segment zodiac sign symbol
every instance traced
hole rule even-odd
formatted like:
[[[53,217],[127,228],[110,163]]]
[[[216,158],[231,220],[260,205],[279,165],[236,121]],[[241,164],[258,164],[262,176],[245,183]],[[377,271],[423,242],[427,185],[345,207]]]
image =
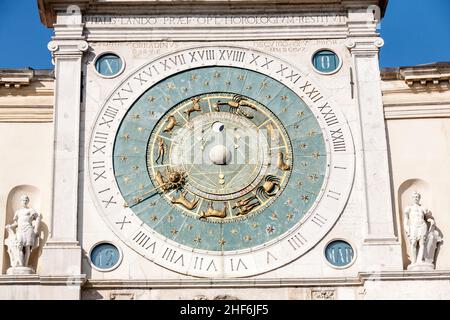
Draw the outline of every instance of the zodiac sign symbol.
[[[173,129],[175,126],[179,126],[178,122],[174,116],[173,115],[169,115],[166,121],[168,123],[163,131],[164,132],[169,132],[167,133],[171,134]]]
[[[217,210],[213,208],[213,204],[211,201],[208,206],[208,208],[206,212],[205,212],[202,210],[200,215],[200,219],[205,219],[209,217],[225,218],[227,214],[226,209],[226,202],[224,202],[224,206],[222,210]]]
[[[238,214],[237,212],[236,216],[243,215],[245,215],[250,212],[253,208],[254,208],[261,204],[260,203],[256,196],[251,196],[251,197],[239,201],[235,203],[235,205],[231,208],[235,209],[236,207],[238,210]],[[256,200],[256,202],[253,202],[253,200]]]
[[[196,97],[197,98],[192,98],[191,100],[193,103],[193,105],[194,106],[183,112],[187,114],[188,120],[189,118],[191,113],[197,111],[202,111],[200,104],[199,105],[200,98]]]
[[[282,152],[280,152],[282,151],[278,152],[278,158],[277,167],[281,170],[285,171],[290,170],[291,166],[284,161],[284,156]]]
[[[179,189],[183,187],[186,181],[185,177],[185,173],[179,170],[168,168],[166,168],[166,177],[163,176],[159,170],[156,173],[155,177],[156,181],[158,184],[158,188],[161,188],[163,192],[166,192],[172,189]]]
[[[157,164],[158,162],[158,160],[161,159],[161,164],[163,164],[165,152],[165,144],[163,138],[159,137],[158,146],[158,155],[155,161]]]
[[[234,95],[232,99],[225,102],[217,101],[217,108],[218,110],[219,106],[224,105],[229,107],[229,112],[235,114],[246,117],[246,118],[251,119],[254,117],[245,112],[242,108],[244,107],[248,107],[254,110],[257,110],[255,106],[251,105],[245,98],[240,95],[236,94],[237,95]]]
[[[195,197],[194,198],[192,201],[187,200],[186,196],[187,192],[188,191],[185,191],[181,193],[181,195],[177,198],[171,197],[170,201],[171,201],[172,204],[180,204],[189,210],[191,210],[195,208],[197,206],[199,199]]]
[[[258,187],[256,191],[258,196],[261,198],[266,199],[273,196],[280,190],[280,187],[279,183],[280,181],[278,177],[271,175],[269,175],[265,177],[265,181],[263,185]]]

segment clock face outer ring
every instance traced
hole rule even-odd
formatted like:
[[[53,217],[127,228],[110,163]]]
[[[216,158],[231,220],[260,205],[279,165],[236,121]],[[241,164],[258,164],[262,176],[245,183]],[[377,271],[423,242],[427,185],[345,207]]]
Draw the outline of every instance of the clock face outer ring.
[[[267,272],[280,267],[300,257],[310,250],[326,235],[336,222],[346,205],[352,186],[354,177],[355,157],[353,142],[350,130],[345,118],[334,102],[328,99],[308,73],[292,66],[288,62],[266,53],[254,49],[229,46],[204,46],[180,50],[164,55],[135,69],[127,78],[122,81],[108,97],[99,111],[91,132],[88,148],[88,169],[90,181],[89,188],[93,197],[93,201],[99,213],[114,233],[131,248],[149,260],[172,271],[187,275],[211,278],[247,277]],[[328,163],[326,177],[319,195],[310,209],[298,223],[277,238],[258,246],[246,250],[224,251],[214,251],[200,250],[180,244],[160,235],[147,225],[129,208],[124,207],[125,201],[120,192],[114,175],[113,162],[114,142],[123,118],[136,100],[152,86],[175,73],[208,66],[230,66],[259,72],[280,82],[298,95],[314,114],[321,128],[327,149]]]

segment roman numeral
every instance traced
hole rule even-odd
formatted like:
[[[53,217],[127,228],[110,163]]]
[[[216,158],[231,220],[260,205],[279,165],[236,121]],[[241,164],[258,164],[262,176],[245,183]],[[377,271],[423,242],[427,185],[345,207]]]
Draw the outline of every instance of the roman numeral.
[[[246,269],[246,270],[248,269],[247,267],[241,258],[240,257],[236,265],[234,262],[234,259],[232,258],[230,259],[231,271],[240,271],[238,270],[242,267]]]
[[[330,105],[329,105],[327,101],[323,106],[318,107],[319,110],[324,117],[325,120],[328,126],[330,126],[334,125],[338,123],[338,120]]]
[[[94,181],[96,181],[101,178],[106,179],[108,178],[105,176],[106,172],[106,170],[100,171],[102,172],[96,171],[93,172],[93,173],[95,177]],[[98,169],[104,169],[105,167],[105,162],[103,161],[94,161],[93,164],[93,168],[94,170]]]
[[[288,69],[287,65],[286,67],[282,66],[284,65],[282,64],[281,63],[280,70],[276,71],[276,73],[280,73],[281,76],[284,76],[284,71]]]
[[[116,224],[120,224],[121,225],[120,230],[122,230],[125,224],[127,224],[131,223],[131,221],[127,221],[126,218],[126,216],[124,216],[122,221],[118,221],[114,223]]]
[[[100,132],[96,132],[94,136],[94,138],[93,143],[94,141],[93,148],[94,146],[93,154],[98,153],[96,152],[101,151],[101,153],[105,154],[104,148],[106,147],[107,137],[108,137],[108,133]],[[94,143],[104,144],[101,146],[99,146]]]
[[[219,60],[231,60],[237,62],[243,62],[245,57],[246,52],[235,50],[220,50],[219,48],[219,53],[220,55]]]
[[[114,197],[115,196],[111,196],[109,200],[102,200],[103,203],[105,203],[105,208],[106,208],[111,204],[116,204],[116,201],[113,201]]]
[[[138,245],[147,250],[151,248],[152,248],[152,254],[154,254],[155,249],[156,245],[156,241],[151,242],[148,246],[147,244],[150,240],[150,236],[149,236],[142,231],[138,231],[140,232],[134,236],[132,240],[136,242]]]
[[[259,66],[258,65],[257,61],[260,56],[261,55],[254,56],[256,55],[252,53],[252,59],[249,64],[253,64],[254,62],[255,66]]]
[[[191,61],[189,62],[197,62],[198,60],[199,59],[203,61],[204,60],[214,60],[214,55],[215,57],[214,50],[202,50],[200,51],[189,52],[190,58],[191,56]],[[198,59],[195,57],[198,56]]]
[[[128,97],[122,97],[121,92],[123,91],[129,93],[133,93],[133,90],[130,83],[128,82],[126,87],[120,88],[122,89],[118,92],[117,93],[117,97],[112,99],[114,101],[118,101],[122,104],[120,105],[124,105],[124,103],[123,101],[128,99]]]
[[[267,265],[268,264],[270,264],[270,260],[272,259],[276,261],[277,260],[279,260],[269,251],[267,251],[266,256]]]
[[[327,197],[331,198],[335,200],[339,200],[339,197],[341,194],[337,192],[330,190],[329,189],[327,196]]]
[[[268,58],[265,58],[265,63],[260,66],[262,67],[266,67],[266,69],[270,69],[269,68],[270,63],[271,63],[275,60],[270,60],[270,62]]]
[[[320,227],[322,227],[327,221],[327,219],[326,218],[322,216],[317,213],[312,217],[311,221],[313,222]]]
[[[163,260],[164,259],[175,264],[181,262],[181,265],[184,266],[184,255],[182,254],[178,256],[178,258],[174,260],[177,251],[167,247],[162,256]]]
[[[291,79],[289,80],[295,84],[301,77],[302,76],[297,73],[294,73],[291,69],[290,74],[291,75],[286,76],[286,79]],[[295,76],[295,81],[294,79]]]
[[[341,152],[346,151],[346,146],[341,127],[337,130],[330,130],[332,139],[333,146],[333,150],[336,152]]]
[[[288,242],[293,249],[294,251],[302,247],[307,241],[307,239],[299,232],[296,233],[296,234],[288,239]]]
[[[102,121],[103,122],[99,123],[99,126],[105,125],[106,124],[108,128],[110,128],[110,124],[114,119],[118,112],[118,109],[114,108],[115,107],[108,106],[102,117]]]

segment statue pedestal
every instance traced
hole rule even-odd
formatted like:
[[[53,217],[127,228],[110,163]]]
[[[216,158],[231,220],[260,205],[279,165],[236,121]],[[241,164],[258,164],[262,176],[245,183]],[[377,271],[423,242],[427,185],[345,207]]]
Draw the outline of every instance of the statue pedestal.
[[[29,267],[11,267],[7,269],[7,275],[26,275],[33,274],[35,273],[34,269],[33,269]]]
[[[408,265],[407,270],[410,271],[433,271],[434,269],[434,265],[433,263],[421,262],[420,263],[416,263]]]

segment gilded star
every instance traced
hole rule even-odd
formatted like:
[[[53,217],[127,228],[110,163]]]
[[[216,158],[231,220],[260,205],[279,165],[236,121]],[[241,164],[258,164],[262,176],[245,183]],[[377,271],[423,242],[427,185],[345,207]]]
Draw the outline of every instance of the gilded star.
[[[139,170],[139,166],[135,165],[131,167],[133,168],[132,169],[136,171]]]
[[[157,98],[153,96],[149,96],[147,99],[149,103],[153,103],[156,99]]]
[[[135,204],[136,202],[136,204],[141,202],[142,200],[142,198],[138,197],[134,197],[133,200]]]
[[[156,201],[152,201],[151,203],[150,201],[149,207],[154,207],[155,206],[157,202]]]
[[[158,217],[157,216],[153,214],[153,215],[150,216],[150,220],[153,221],[159,220],[158,219]]]
[[[128,158],[124,155],[122,155],[118,158],[122,161],[126,161],[127,159]]]
[[[171,98],[170,96],[165,96],[165,98],[164,98],[166,102],[168,102],[172,99]]]
[[[265,98],[268,100],[272,99],[272,96],[271,95],[267,95]]]
[[[123,139],[125,140],[129,140],[130,137],[128,133],[126,133],[123,135]]]
[[[299,111],[301,112],[297,112],[297,114],[299,117],[303,117],[304,115],[304,111]]]
[[[273,226],[269,225],[266,227],[266,232],[270,234],[274,232],[275,228]]]
[[[250,226],[254,229],[256,229],[259,225],[256,223],[254,223]]]
[[[145,185],[143,184],[139,184],[138,188],[141,190],[143,190],[145,187]]]
[[[191,224],[187,224],[186,227],[188,230],[192,230],[193,226]]]
[[[172,235],[176,235],[178,232],[178,230],[174,228],[173,227],[170,231]]]
[[[200,235],[196,235],[194,239],[194,242],[198,244],[201,242],[201,238]]]
[[[289,221],[293,219],[294,215],[293,213],[289,212],[286,216],[287,220],[289,220]]]
[[[245,89],[247,90],[251,90],[252,88],[251,84],[250,86],[249,84],[248,87],[247,85]]]
[[[286,111],[287,113],[287,108],[285,107],[284,106],[281,110],[281,112],[285,113]]]
[[[220,78],[221,76],[221,75],[217,70],[215,73],[214,71],[213,77],[216,78]]]
[[[213,235],[213,231],[211,228],[209,231],[208,229],[208,234],[211,235]]]
[[[271,216],[271,219],[274,220],[278,219],[278,217],[277,213],[273,212]]]
[[[144,128],[143,127],[139,127],[136,129],[140,132],[144,131]]]
[[[250,235],[247,235],[243,237],[244,241],[251,241],[252,239]]]
[[[314,130],[310,130],[308,133],[308,135],[312,137],[316,135],[316,132]]]
[[[167,221],[171,222],[171,221],[175,220],[174,219],[172,215],[168,215],[167,217]]]
[[[304,143],[303,143],[299,145],[301,149],[306,149],[307,147],[308,146]]]
[[[127,176],[124,176],[123,179],[124,183],[126,183],[126,184],[130,182],[131,179]]]
[[[192,74],[190,78],[192,81],[196,81],[198,78],[199,77],[195,74]]]
[[[296,123],[293,127],[295,128],[293,129],[298,129],[300,126],[297,124]]]
[[[288,198],[286,202],[286,204],[291,205],[293,202],[291,198]]]
[[[186,87],[182,87],[181,90],[183,93],[187,93],[188,92],[188,88]]]
[[[309,201],[309,196],[307,195],[301,195],[300,198],[301,200],[305,202],[305,203]]]
[[[318,179],[318,175],[316,174],[313,174],[309,175],[309,179],[313,182],[316,182]]]
[[[225,84],[227,86],[231,86],[231,81],[226,81]]]
[[[167,89],[171,90],[175,89],[176,86],[175,85],[173,82],[169,82],[167,85]]]
[[[226,242],[222,237],[218,242],[219,245],[223,247],[226,243]]]
[[[233,229],[229,232],[233,235],[236,235],[238,233],[237,229]]]
[[[281,97],[281,101],[287,101],[288,99],[289,98],[285,95],[284,95],[282,96]]]
[[[320,153],[316,151],[317,152],[313,152],[312,155],[312,156],[314,159],[318,159],[320,155]]]
[[[149,116],[153,118],[155,118],[156,115],[154,111],[149,111]]]
[[[132,118],[136,120],[139,119],[140,119],[140,115],[138,114],[133,114]]]
[[[139,148],[136,146],[132,148],[134,149],[133,150],[137,153],[139,152]]]
[[[299,188],[300,187],[303,185],[303,181],[299,180],[297,180],[296,184]]]
[[[303,162],[302,160],[301,165],[305,167],[308,166],[308,162],[304,161]]]
[[[243,81],[245,78],[245,76],[243,75],[238,75],[237,78],[238,80]]]

